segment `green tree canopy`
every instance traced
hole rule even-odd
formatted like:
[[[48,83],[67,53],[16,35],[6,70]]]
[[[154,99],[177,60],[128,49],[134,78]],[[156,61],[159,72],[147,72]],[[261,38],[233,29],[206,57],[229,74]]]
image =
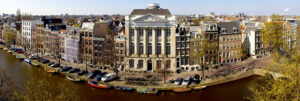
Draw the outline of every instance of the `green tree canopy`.
[[[13,43],[13,45],[16,41],[16,32],[11,29],[5,29],[4,35],[3,35],[5,40],[7,41],[9,45]]]
[[[277,51],[285,46],[285,42],[286,43],[284,39],[284,35],[286,35],[285,30],[284,24],[283,23],[281,19],[282,19],[282,16],[274,15],[272,16],[271,17],[272,21],[268,22],[265,22],[264,26],[261,31],[262,37],[263,42],[266,47],[264,48],[268,48],[271,52]]]

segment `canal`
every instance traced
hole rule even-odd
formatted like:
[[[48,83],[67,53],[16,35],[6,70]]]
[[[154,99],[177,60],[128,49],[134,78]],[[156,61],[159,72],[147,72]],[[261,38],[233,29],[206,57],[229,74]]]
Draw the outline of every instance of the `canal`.
[[[258,76],[253,76],[232,82],[214,86],[208,87],[202,90],[198,91],[193,91],[189,93],[174,93],[170,91],[161,92],[156,95],[141,95],[134,92],[127,92],[123,91],[111,90],[98,89],[90,87],[87,83],[74,83],[65,79],[63,75],[55,75],[48,81],[54,84],[58,83],[62,83],[67,84],[63,86],[76,86],[78,89],[75,91],[76,95],[80,97],[82,101],[94,101],[99,100],[114,101],[116,100],[121,101],[125,100],[132,101],[241,101],[245,100],[245,97],[249,96],[249,91],[247,87],[251,81],[255,80]],[[17,87],[21,90],[26,86],[26,81],[30,80],[31,74],[36,74],[41,73],[40,68],[33,67],[21,61],[19,61],[12,55],[7,53],[0,49],[0,68],[5,70],[8,75],[14,82]]]

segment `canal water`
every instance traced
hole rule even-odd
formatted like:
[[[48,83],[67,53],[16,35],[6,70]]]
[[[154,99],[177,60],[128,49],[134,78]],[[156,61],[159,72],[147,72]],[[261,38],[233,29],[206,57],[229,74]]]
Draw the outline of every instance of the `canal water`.
[[[123,100],[130,101],[244,101],[245,97],[249,96],[249,91],[247,87],[257,76],[253,76],[232,82],[214,86],[208,87],[202,90],[198,91],[193,91],[189,93],[174,93],[170,91],[165,91],[160,93],[156,95],[147,95],[149,94],[143,95],[138,94],[135,92],[127,92],[123,91],[111,90],[99,89],[90,87],[87,83],[74,83],[65,79],[63,75],[55,75],[48,81],[54,84],[61,83],[67,84],[63,86],[75,86],[78,88],[75,92],[80,97],[82,101],[101,101],[99,100],[108,101],[125,101]],[[33,67],[21,61],[19,61],[12,55],[7,53],[0,49],[0,68],[5,70],[8,75],[14,82],[16,86],[22,90],[25,86],[27,81],[30,80],[31,74],[37,74],[42,72],[39,68]]]

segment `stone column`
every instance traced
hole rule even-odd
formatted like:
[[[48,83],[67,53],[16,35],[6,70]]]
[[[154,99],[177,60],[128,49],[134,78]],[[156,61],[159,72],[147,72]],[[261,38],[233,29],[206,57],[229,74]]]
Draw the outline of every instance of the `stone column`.
[[[147,31],[146,32],[147,28],[145,28],[143,29],[144,37],[143,43],[144,41],[143,45],[144,43],[144,48],[143,46],[144,50],[144,55],[147,55],[147,47],[148,43],[147,45],[148,40],[147,42],[148,38]]]
[[[127,49],[131,49],[130,48],[130,44],[132,40],[130,34],[130,29],[128,26],[126,29],[126,34],[127,32],[125,42],[126,47],[124,52],[126,52],[126,56],[132,55],[130,54],[130,50],[128,52]]]
[[[139,37],[138,39],[139,35],[137,30],[139,29],[135,27],[134,30],[134,55],[138,55],[138,50],[139,46],[138,48],[139,44]]]
[[[161,47],[162,51],[161,49],[162,56],[166,55],[166,37],[165,28],[162,28],[161,31],[161,36],[162,34],[161,39]]]
[[[152,55],[155,56],[156,54],[156,45],[157,39],[155,27],[153,28],[152,29]]]

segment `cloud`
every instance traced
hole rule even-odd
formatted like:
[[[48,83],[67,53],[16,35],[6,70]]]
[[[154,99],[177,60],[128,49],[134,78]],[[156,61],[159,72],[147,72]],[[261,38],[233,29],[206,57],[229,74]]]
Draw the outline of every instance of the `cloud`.
[[[290,11],[290,8],[286,8],[285,10],[284,8],[284,12],[286,12]]]

